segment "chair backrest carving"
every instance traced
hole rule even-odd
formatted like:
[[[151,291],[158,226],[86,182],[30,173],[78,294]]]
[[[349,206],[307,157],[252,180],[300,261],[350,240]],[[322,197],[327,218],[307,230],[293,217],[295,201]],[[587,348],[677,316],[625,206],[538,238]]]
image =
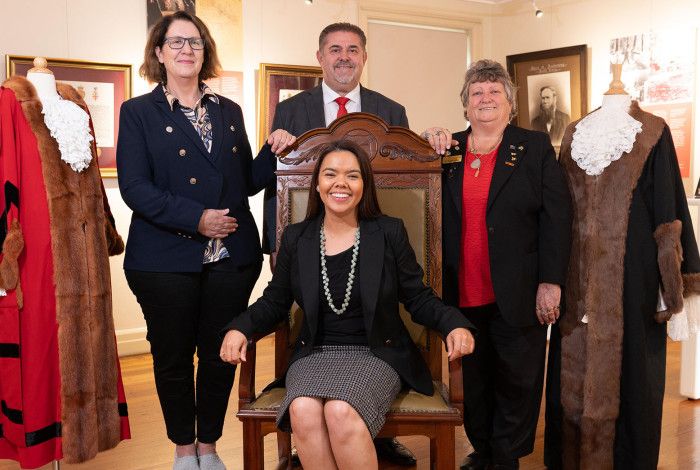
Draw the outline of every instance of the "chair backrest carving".
[[[305,216],[311,174],[322,145],[335,140],[348,139],[360,144],[370,154],[381,208],[385,214],[402,218],[408,231],[410,241],[425,272],[425,280],[439,296],[441,288],[441,160],[427,142],[408,129],[388,125],[378,117],[365,113],[351,113],[331,123],[330,128],[314,129],[300,136],[293,148],[279,159],[277,167],[277,243],[279,244],[283,230],[288,224],[301,221]],[[411,335],[426,359],[434,379],[442,380],[441,340],[436,334],[412,322],[408,313],[401,309],[401,315]],[[291,315],[291,337],[294,338],[299,310],[295,305]]]

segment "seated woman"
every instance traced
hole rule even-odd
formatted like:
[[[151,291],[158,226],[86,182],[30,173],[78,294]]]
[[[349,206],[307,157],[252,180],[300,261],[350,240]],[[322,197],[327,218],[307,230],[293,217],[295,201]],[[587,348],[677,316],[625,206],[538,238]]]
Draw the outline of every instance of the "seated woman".
[[[306,470],[345,468],[377,469],[378,464],[373,439],[382,427],[391,403],[404,385],[426,394],[434,393],[431,377],[399,314],[398,303],[402,302],[414,321],[439,331],[445,339],[449,359],[454,360],[472,352],[475,340],[467,329],[472,326],[457,309],[445,306],[423,282],[423,271],[417,262],[402,220],[381,215],[369,157],[360,147],[349,141],[338,141],[325,145],[313,171],[306,218],[303,222],[288,226],[283,234],[273,278],[260,299],[227,325],[227,332],[221,348],[221,359],[234,364],[245,361],[247,340],[255,334],[269,332],[286,317],[294,300],[302,307],[305,315],[286,376],[287,394],[278,414],[277,425],[282,430],[293,430],[300,459]]]

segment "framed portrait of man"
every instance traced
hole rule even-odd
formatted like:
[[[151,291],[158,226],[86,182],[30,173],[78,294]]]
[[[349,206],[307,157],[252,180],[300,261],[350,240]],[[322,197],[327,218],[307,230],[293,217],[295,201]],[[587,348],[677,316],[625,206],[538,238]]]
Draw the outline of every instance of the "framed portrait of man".
[[[547,133],[555,147],[559,147],[565,130],[569,123],[582,117],[587,111],[587,85],[586,66],[587,62],[586,45],[567,47],[506,56],[508,70],[518,90],[517,101],[517,113],[515,122],[518,126]]]

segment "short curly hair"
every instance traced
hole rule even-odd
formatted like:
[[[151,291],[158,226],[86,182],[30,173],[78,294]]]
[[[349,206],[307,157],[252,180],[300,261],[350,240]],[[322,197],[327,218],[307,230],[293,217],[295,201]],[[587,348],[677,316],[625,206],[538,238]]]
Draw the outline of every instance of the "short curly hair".
[[[471,64],[465,74],[465,78],[463,86],[460,93],[460,98],[465,109],[469,99],[469,86],[475,83],[486,82],[500,82],[504,87],[507,99],[511,106],[511,112],[510,116],[511,120],[515,116],[517,111],[516,88],[506,70],[499,62],[487,59],[482,59]]]
[[[218,76],[221,66],[217,53],[216,44],[207,27],[201,19],[185,11],[178,11],[170,15],[164,16],[150,30],[144,52],[144,60],[139,69],[139,75],[152,83],[166,83],[167,77],[164,65],[160,63],[155,52],[156,47],[163,48],[166,34],[171,24],[178,20],[187,21],[195,25],[204,41],[204,59],[198,78],[201,81]]]

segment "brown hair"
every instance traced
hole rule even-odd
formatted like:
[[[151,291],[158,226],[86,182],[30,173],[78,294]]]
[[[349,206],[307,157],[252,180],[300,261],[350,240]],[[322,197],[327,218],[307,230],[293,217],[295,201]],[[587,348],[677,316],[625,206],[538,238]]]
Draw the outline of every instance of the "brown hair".
[[[358,220],[374,218],[382,215],[377,196],[373,172],[368,154],[357,144],[349,140],[338,140],[324,145],[321,150],[318,159],[314,168],[309,189],[309,198],[305,220],[313,220],[323,212],[323,203],[316,188],[319,183],[319,175],[322,163],[326,156],[331,153],[337,151],[346,151],[351,153],[356,157],[360,167],[360,172],[363,183],[363,193],[358,206]]]
[[[195,25],[204,41],[204,59],[198,78],[201,81],[218,76],[221,66],[217,53],[216,44],[207,27],[198,17],[184,11],[178,11],[170,15],[164,16],[150,30],[144,52],[144,60],[139,69],[139,74],[150,82],[155,83],[165,83],[167,79],[165,68],[163,64],[159,62],[155,52],[156,47],[163,48],[166,34],[171,24],[175,21],[180,20],[187,21]]]
[[[517,107],[516,96],[516,88],[504,67],[499,63],[495,61],[487,59],[482,59],[472,64],[465,73],[465,80],[460,95],[462,103],[465,109],[468,102],[469,96],[469,86],[475,83],[486,82],[500,82],[504,87],[507,98],[511,106],[511,120],[516,114]]]
[[[353,33],[360,37],[362,48],[365,49],[367,40],[364,31],[359,27],[353,24],[345,22],[341,22],[337,23],[334,23],[327,26],[322,30],[319,36],[319,52],[323,49],[324,44],[328,35],[335,32],[348,32]]]

